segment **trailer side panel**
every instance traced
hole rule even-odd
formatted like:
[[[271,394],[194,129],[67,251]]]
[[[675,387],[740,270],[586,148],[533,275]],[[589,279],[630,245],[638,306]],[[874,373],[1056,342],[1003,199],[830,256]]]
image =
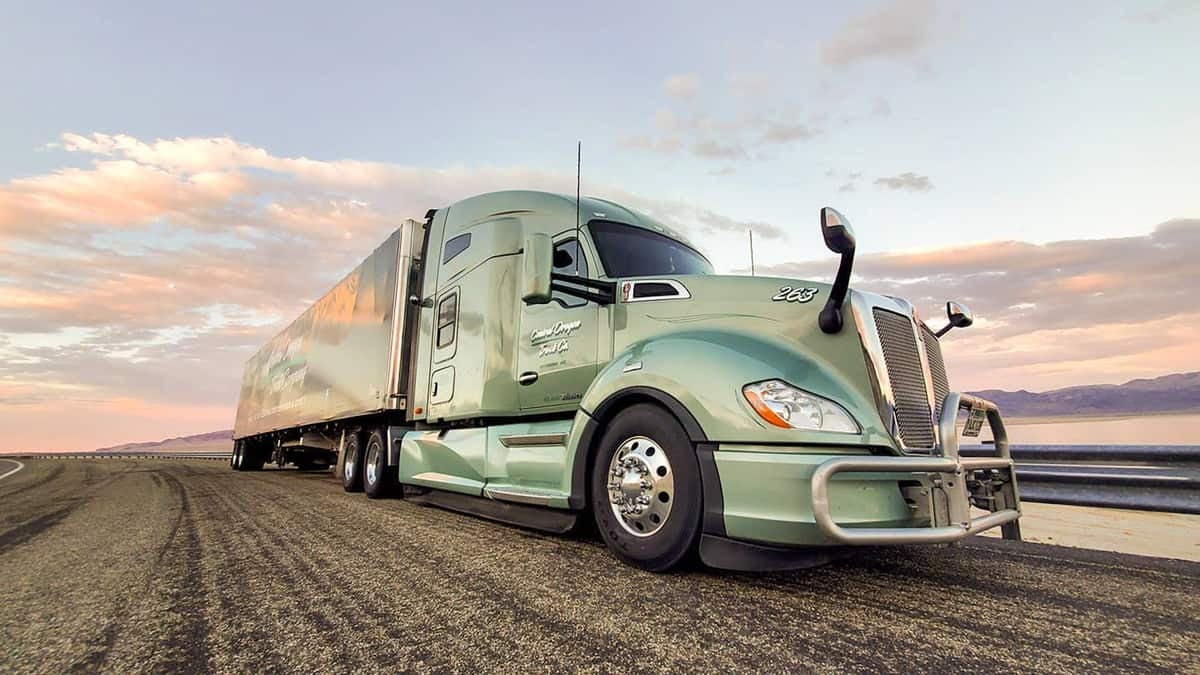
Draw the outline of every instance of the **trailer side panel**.
[[[402,347],[408,266],[411,262],[413,229],[421,226],[409,220],[339,283],[249,359],[245,367],[233,436],[238,439],[272,431],[335,420],[403,406],[399,383],[407,382],[407,373],[395,351]]]

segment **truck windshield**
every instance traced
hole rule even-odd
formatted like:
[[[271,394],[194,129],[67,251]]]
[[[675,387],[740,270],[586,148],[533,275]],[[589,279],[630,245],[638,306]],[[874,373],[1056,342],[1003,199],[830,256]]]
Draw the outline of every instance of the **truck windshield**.
[[[707,259],[689,246],[663,235],[638,227],[603,221],[592,221],[588,226],[593,235],[600,261],[609,277],[629,277],[671,274],[713,274],[713,268]]]

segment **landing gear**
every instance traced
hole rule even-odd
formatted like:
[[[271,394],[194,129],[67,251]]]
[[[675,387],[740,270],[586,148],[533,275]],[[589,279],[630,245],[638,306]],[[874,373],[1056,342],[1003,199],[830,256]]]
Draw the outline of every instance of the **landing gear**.
[[[638,404],[619,413],[602,438],[591,468],[591,506],[597,527],[610,551],[625,562],[650,571],[667,571],[693,555],[699,539],[702,507],[702,489],[695,449],[682,426],[666,411],[652,404]]]

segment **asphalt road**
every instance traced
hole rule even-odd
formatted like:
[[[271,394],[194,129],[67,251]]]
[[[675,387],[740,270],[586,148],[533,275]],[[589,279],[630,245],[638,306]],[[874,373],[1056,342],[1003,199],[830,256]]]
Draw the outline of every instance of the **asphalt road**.
[[[958,547],[873,550],[823,568],[786,574],[742,575],[696,570],[668,575],[647,574],[616,563],[595,538],[546,536],[398,500],[375,502],[344,493],[332,477],[289,470],[233,474],[222,461],[111,460],[23,460],[26,468],[0,480],[0,672],[133,671],[516,671],[997,671],[1200,671],[1200,564],[975,539]]]

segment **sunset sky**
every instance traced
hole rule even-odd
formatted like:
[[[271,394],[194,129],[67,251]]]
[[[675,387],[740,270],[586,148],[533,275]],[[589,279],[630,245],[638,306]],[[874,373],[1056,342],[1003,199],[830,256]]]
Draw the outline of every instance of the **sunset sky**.
[[[0,451],[84,449],[231,427],[241,367],[253,350],[349,270],[402,220],[478,192],[515,187],[574,192],[575,140],[584,142],[583,191],[638,207],[689,232],[723,272],[747,269],[746,229],[754,228],[758,272],[828,279],[837,265],[816,231],[819,206],[834,205],[852,218],[861,253],[854,285],[908,296],[938,325],[945,298],[962,299],[976,311],[978,325],[947,338],[946,350],[954,388],[1044,389],[1200,370],[1200,3],[1194,1],[971,3],[894,0],[885,2],[725,4],[701,12],[695,3],[516,3],[488,12],[471,3],[149,3],[27,3],[0,7],[0,93]]]

